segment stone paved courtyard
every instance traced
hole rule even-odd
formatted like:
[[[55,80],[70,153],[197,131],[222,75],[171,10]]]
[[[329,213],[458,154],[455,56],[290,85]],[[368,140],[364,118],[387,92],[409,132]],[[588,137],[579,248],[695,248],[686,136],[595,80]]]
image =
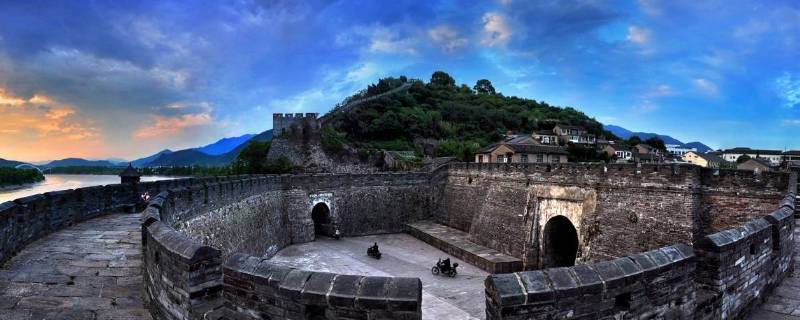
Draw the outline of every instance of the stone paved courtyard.
[[[459,263],[458,274],[455,278],[432,275],[430,269],[439,258],[449,257],[449,255],[407,234],[388,234],[359,237],[349,237],[338,240],[322,237],[312,242],[290,246],[277,253],[271,260],[296,267],[316,271],[322,271],[346,274],[384,276],[419,277],[423,283],[422,309],[423,319],[439,320],[458,319],[484,319],[485,315],[484,281],[488,273],[464,262],[450,257],[452,262]],[[378,242],[383,257],[379,260],[366,256],[366,249],[374,242]]]
[[[0,269],[0,320],[57,319],[96,319],[101,320],[152,319],[142,303],[142,295],[140,222],[138,214],[114,214],[88,221],[51,234],[29,245]]]
[[[776,319],[774,320],[789,319],[800,320],[800,229],[796,225],[794,229],[794,236],[795,254],[794,259],[795,269],[791,276],[783,280],[781,284],[770,293],[765,302],[754,311],[750,318],[760,320]]]

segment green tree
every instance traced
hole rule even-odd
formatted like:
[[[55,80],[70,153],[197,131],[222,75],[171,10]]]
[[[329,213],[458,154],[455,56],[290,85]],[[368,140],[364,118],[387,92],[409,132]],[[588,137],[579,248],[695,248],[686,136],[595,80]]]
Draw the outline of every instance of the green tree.
[[[246,146],[239,154],[232,164],[233,171],[239,174],[248,174],[263,173],[265,169],[267,154],[271,146],[271,141],[251,141]]]
[[[736,163],[739,164],[743,163],[751,159],[750,155],[744,154],[737,158]]]
[[[492,94],[492,95],[496,94],[495,88],[494,88],[489,80],[485,79],[480,79],[482,80],[478,80],[473,88],[477,93],[482,94]]]
[[[638,144],[642,143],[642,141],[640,137],[635,135],[628,139],[628,144],[632,146],[634,146]]]
[[[666,151],[666,147],[662,139],[661,139],[657,137],[652,137],[644,141],[646,142],[644,143],[654,148],[659,150]]]
[[[323,148],[334,152],[342,150],[346,142],[344,134],[339,132],[332,126],[324,126],[321,131],[321,141]]]
[[[443,87],[455,87],[455,80],[448,74],[443,71],[435,71],[431,77],[430,84]]]

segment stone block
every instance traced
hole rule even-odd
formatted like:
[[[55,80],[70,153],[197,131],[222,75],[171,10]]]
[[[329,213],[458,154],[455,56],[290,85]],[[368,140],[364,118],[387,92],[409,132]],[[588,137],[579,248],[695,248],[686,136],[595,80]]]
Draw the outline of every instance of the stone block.
[[[535,271],[529,271],[517,273],[520,281],[523,285],[527,298],[526,303],[530,304],[554,302],[555,298],[555,293],[546,274],[540,270]]]
[[[359,290],[356,296],[356,308],[362,310],[387,310],[388,308],[387,293],[389,281],[392,278],[382,277],[377,277],[367,276],[361,281]]]
[[[335,276],[333,273],[319,272],[313,272],[305,283],[301,293],[301,302],[307,305],[326,306],[327,304],[327,300],[326,296],[330,289]]]
[[[485,281],[485,286],[487,291],[487,295],[491,295],[493,300],[500,306],[505,306],[521,304],[525,303],[527,294],[521,286],[515,273],[507,273],[505,274],[495,274],[489,275]]]
[[[279,291],[281,295],[288,298],[296,301],[300,300],[303,287],[310,276],[312,272],[302,270],[294,269],[288,273],[279,286]]]
[[[578,284],[581,294],[586,295],[601,294],[604,288],[603,281],[598,273],[589,265],[577,265],[577,266],[570,268],[574,274]]]
[[[553,268],[544,270],[551,282],[557,298],[561,302],[561,298],[573,296],[579,293],[579,290],[577,282],[569,268]]]
[[[387,294],[387,298],[389,305],[389,309],[393,312],[421,312],[422,298],[422,287],[421,280],[418,278],[392,277],[389,284]]]
[[[352,275],[337,275],[334,280],[331,290],[328,297],[328,301],[329,305],[339,308],[355,308],[355,300],[361,282],[364,277]]]

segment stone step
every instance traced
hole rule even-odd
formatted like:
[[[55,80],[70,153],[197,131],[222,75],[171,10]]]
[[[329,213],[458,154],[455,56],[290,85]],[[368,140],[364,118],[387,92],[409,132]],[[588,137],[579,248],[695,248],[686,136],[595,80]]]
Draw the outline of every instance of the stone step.
[[[409,234],[457,258],[467,262],[484,270],[491,273],[508,273],[522,271],[523,267],[522,260],[487,247],[482,246],[468,240],[469,234],[465,232],[431,221],[421,221],[407,224]]]

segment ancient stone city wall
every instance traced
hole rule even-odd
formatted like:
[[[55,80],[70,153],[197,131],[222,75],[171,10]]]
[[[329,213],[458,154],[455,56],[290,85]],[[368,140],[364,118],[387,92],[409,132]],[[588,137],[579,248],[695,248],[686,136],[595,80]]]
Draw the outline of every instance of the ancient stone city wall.
[[[788,194],[772,213],[748,222],[742,226],[706,236],[696,243],[694,248],[681,244],[601,262],[570,267],[492,275],[486,281],[487,319],[542,319],[565,318],[597,319],[602,318],[709,319],[741,318],[787,275],[792,271],[795,196],[793,192]]]
[[[344,236],[404,231],[406,221],[424,219],[429,209],[429,175],[418,173],[389,173],[372,175],[349,175],[265,176],[226,181],[199,181],[196,185],[170,189],[151,200],[143,218],[144,281],[146,292],[153,313],[159,319],[183,319],[233,317],[244,319],[268,318],[313,318],[319,316],[333,317],[421,319],[421,282],[415,278],[371,277],[314,272],[293,269],[270,263],[267,258],[288,244],[311,241],[315,238],[310,209],[321,201],[330,207],[333,220],[338,221]]]
[[[605,166],[565,165],[535,166],[456,164],[427,173],[360,175],[248,176],[181,179],[126,185],[114,185],[68,190],[32,196],[0,204],[0,261],[4,261],[32,241],[67,226],[110,212],[129,211],[144,197],[151,198],[143,219],[144,283],[154,316],[161,319],[212,318],[250,314],[306,316],[324,314],[329,316],[418,318],[421,299],[418,281],[387,278],[308,273],[271,264],[266,258],[287,244],[313,240],[310,210],[315,202],[326,202],[346,235],[404,231],[404,223],[434,216],[437,221],[470,232],[473,241],[513,254],[532,255],[519,248],[527,237],[554,212],[573,218],[582,238],[585,262],[597,262],[573,267],[494,275],[487,280],[487,317],[509,319],[549,315],[655,315],[669,317],[693,311],[697,318],[717,318],[741,316],[791,270],[795,178],[783,173],[755,174],[729,170],[704,170],[689,166]],[[493,242],[487,234],[508,236],[509,245]],[[575,294],[594,302],[589,307],[575,305]],[[225,227],[209,232],[216,219]],[[318,293],[330,284],[324,302]],[[680,242],[694,245],[693,250],[687,250]],[[260,256],[255,258],[237,252]]]
[[[578,263],[613,259],[678,243],[690,244],[710,233],[742,224],[755,217],[769,213],[786,193],[790,179],[786,173],[769,173],[755,175],[751,172],[731,170],[707,170],[694,166],[650,165],[603,165],[553,164],[536,165],[463,163],[451,165],[437,198],[434,216],[438,222],[469,233],[472,241],[523,260],[527,269],[539,269],[543,226],[555,215],[566,216],[577,230],[579,239]]]

